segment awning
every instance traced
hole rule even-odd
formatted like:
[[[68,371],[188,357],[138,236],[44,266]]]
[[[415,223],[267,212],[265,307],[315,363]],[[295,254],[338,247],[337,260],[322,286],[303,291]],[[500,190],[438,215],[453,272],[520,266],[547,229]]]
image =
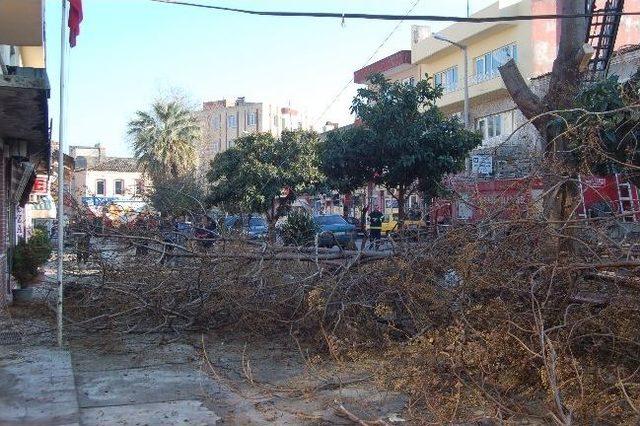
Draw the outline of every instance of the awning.
[[[7,144],[26,142],[27,148],[27,156],[35,163],[42,160],[48,164],[49,158],[48,111],[49,84],[46,71],[38,68],[8,67],[9,74],[0,74],[0,136]]]
[[[10,195],[13,202],[23,206],[27,203],[32,188],[36,179],[35,167],[33,163],[27,162],[19,162],[12,161]]]

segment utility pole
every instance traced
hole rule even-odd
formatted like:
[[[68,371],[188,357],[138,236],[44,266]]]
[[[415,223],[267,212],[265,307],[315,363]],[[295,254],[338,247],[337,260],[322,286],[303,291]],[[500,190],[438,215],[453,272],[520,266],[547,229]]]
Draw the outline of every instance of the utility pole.
[[[68,11],[67,10],[67,0],[62,0],[61,35],[61,60],[60,64],[59,123],[58,171],[58,254],[57,276],[58,286],[57,313],[57,343],[61,349],[63,345],[63,267],[64,245],[64,158],[63,149],[65,137],[65,123],[64,119],[65,115],[65,89],[66,57],[65,53],[66,43],[66,23]]]
[[[463,68],[464,72],[464,95],[463,118],[465,129],[470,130],[469,107],[469,92],[468,88],[469,84],[468,65],[468,59],[467,46],[453,41],[437,33],[432,36],[438,40],[449,43],[454,46],[462,50],[463,54],[463,58],[464,64]]]

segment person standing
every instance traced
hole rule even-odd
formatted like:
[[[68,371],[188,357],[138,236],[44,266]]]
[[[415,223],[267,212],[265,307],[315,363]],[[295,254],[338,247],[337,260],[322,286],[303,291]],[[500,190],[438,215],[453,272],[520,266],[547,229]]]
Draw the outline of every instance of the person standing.
[[[382,224],[383,220],[383,215],[378,208],[375,208],[369,215],[370,242],[372,242],[376,248],[378,244],[381,237]]]

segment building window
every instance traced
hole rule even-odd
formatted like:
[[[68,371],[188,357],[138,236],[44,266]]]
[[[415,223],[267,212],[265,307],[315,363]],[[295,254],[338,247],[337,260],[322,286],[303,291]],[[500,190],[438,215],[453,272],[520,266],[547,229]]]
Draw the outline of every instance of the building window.
[[[456,90],[458,81],[458,68],[459,67],[455,66],[438,73],[434,74],[434,81],[435,85],[439,85],[443,87],[444,92],[448,92]]]
[[[231,128],[236,128],[237,126],[237,119],[235,115],[232,115],[228,116],[228,127]]]
[[[278,127],[278,117],[276,116],[274,116],[274,126],[277,127]]]
[[[485,79],[499,75],[498,67],[503,65],[511,59],[517,60],[517,44],[509,44],[475,58],[474,63],[476,80],[481,81]]]
[[[212,126],[214,130],[219,130],[221,126],[220,127],[221,122],[220,117],[214,117],[212,120]]]
[[[96,195],[102,195],[102,196],[106,195],[105,188],[106,190],[105,180],[101,179],[96,181]]]
[[[247,120],[248,127],[249,126],[254,126],[256,125],[257,117],[255,112],[250,112],[252,113],[248,113]]]
[[[504,135],[507,136],[513,131],[513,110],[505,112],[489,115],[476,120],[476,130],[483,136],[483,140],[487,140]]]
[[[124,182],[122,179],[118,179],[114,181],[114,194],[117,195],[124,195]]]

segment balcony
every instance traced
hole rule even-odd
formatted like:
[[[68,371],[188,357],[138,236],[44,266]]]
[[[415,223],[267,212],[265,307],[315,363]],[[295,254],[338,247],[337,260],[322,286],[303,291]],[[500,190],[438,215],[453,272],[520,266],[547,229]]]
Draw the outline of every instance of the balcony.
[[[0,110],[0,139],[24,141],[28,147],[27,155],[37,154],[44,157],[48,157],[48,111],[47,100],[49,96],[49,84],[46,71],[40,68],[34,68],[7,66],[7,74],[0,73],[0,105],[4,106]]]
[[[471,75],[468,80],[469,88],[469,97],[471,100],[502,91],[506,92],[506,88],[498,71],[480,75]],[[458,103],[464,102],[464,83],[461,81],[443,87],[443,95],[436,104],[440,107],[446,107]]]

